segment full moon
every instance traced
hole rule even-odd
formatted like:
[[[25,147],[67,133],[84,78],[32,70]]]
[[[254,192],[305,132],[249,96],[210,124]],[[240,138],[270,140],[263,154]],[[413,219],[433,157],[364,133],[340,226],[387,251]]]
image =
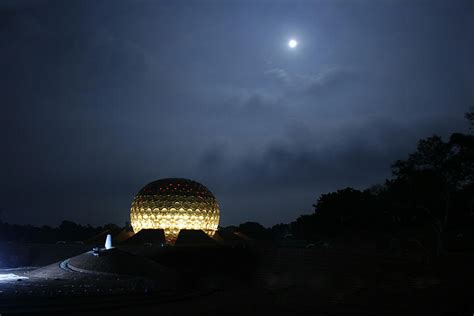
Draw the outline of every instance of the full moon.
[[[295,48],[298,44],[298,42],[296,40],[292,39],[288,42],[288,46],[291,48]]]

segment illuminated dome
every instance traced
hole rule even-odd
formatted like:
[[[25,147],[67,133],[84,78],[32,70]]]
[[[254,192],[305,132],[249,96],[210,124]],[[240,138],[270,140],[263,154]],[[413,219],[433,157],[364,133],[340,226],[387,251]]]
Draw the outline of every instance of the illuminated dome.
[[[219,221],[219,206],[217,201],[213,194],[203,185],[197,182],[191,180],[178,178],[168,178],[155,181],[148,184],[137,193],[132,203],[131,210],[131,224],[135,233],[137,233],[142,229],[163,229],[165,234],[166,241],[172,244],[176,240],[181,229],[185,229],[202,230],[212,237],[217,229]]]

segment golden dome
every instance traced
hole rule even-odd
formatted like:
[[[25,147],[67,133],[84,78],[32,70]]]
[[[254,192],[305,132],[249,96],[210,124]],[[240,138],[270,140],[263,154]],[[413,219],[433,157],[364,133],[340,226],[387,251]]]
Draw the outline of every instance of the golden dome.
[[[131,224],[135,233],[137,233],[142,229],[163,229],[167,243],[174,243],[181,229],[197,229],[202,230],[212,237],[217,229],[219,221],[219,206],[217,201],[213,194],[203,185],[197,182],[191,180],[179,178],[167,178],[155,181],[148,184],[137,193],[132,203],[131,210]]]

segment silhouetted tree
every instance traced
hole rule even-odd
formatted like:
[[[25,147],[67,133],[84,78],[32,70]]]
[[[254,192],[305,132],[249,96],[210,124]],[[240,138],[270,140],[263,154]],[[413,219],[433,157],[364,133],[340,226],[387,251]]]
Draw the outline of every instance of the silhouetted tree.
[[[310,241],[314,241],[319,239],[323,236],[326,231],[323,232],[320,228],[323,227],[323,223],[321,221],[317,221],[315,214],[311,214],[309,215],[302,215],[297,218],[295,222],[291,223],[291,229],[294,235],[297,239],[301,239]]]
[[[371,238],[393,233],[408,228],[423,231],[422,227],[431,226],[436,236],[436,255],[443,251],[443,234],[448,228],[469,223],[474,224],[474,134],[453,133],[447,142],[437,135],[420,140],[416,150],[405,159],[396,161],[392,166],[393,178],[380,185],[374,186],[364,191],[348,188],[321,195],[314,207],[314,214],[300,216],[290,227],[297,237],[313,240],[320,238],[333,238],[338,236],[370,233]],[[465,115],[473,132],[474,122],[474,110]]]
[[[291,225],[289,224],[280,223],[273,226],[269,229],[269,232],[274,240],[281,240],[281,239],[289,237],[293,235],[291,228]]]
[[[458,133],[453,133],[450,138],[449,142],[444,142],[440,137],[436,135],[420,141],[416,151],[409,155],[408,159],[398,161],[393,164],[392,169],[395,179],[389,183],[389,187],[404,204],[398,207],[398,217],[424,218],[430,221],[437,235],[437,255],[443,251],[443,233],[449,225],[460,221],[465,215],[462,208],[453,208],[454,205],[459,206],[459,198],[466,195],[464,191],[472,191],[474,180],[474,136]],[[472,121],[472,112],[465,116]]]
[[[260,224],[256,222],[245,222],[247,223],[240,224],[238,228],[240,232],[244,233],[244,234],[253,239],[260,240],[267,240],[271,238],[270,232],[263,226]]]

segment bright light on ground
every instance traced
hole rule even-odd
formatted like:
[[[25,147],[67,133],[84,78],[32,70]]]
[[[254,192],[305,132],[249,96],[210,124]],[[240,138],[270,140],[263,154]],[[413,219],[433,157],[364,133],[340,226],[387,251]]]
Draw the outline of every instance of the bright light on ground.
[[[7,274],[0,274],[0,282],[14,281],[20,279],[28,279],[28,277],[16,275],[11,273]]]
[[[295,48],[298,44],[298,42],[296,40],[292,39],[288,42],[288,46],[291,48]]]

